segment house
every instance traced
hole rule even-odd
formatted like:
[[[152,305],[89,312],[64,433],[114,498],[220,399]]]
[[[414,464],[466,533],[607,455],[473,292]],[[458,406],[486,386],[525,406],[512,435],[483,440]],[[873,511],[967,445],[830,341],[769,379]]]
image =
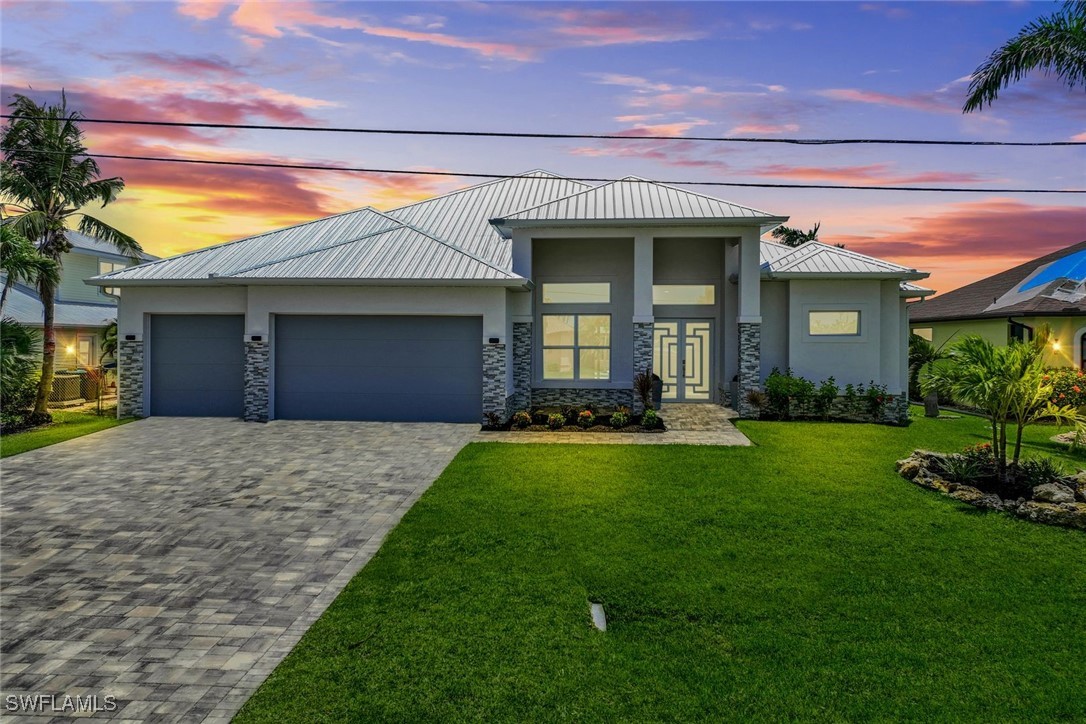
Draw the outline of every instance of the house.
[[[632,383],[637,372],[651,368],[662,378],[665,401],[722,402],[735,379],[740,412],[751,413],[745,397],[777,366],[817,379],[833,375],[840,384],[879,381],[897,396],[896,415],[905,416],[907,301],[931,292],[909,282],[928,276],[914,269],[815,242],[794,249],[759,240],[762,235],[788,218],[635,177],[593,186],[539,170],[470,187],[385,212],[368,207],[99,276],[88,283],[122,289],[119,322],[121,415],[238,415],[248,420],[307,419],[479,421],[484,412],[505,415],[532,405],[583,403],[638,406]]]
[[[113,287],[89,286],[83,281],[87,278],[132,266],[135,262],[129,257],[119,254],[113,246],[77,231],[67,231],[66,235],[73,248],[63,256],[60,281],[55,298],[54,325],[57,345],[55,362],[58,378],[54,385],[54,402],[79,397],[79,385],[65,386],[65,372],[96,366],[103,361],[101,353],[102,331],[116,321],[119,290]],[[9,289],[3,308],[3,315],[29,327],[41,329],[44,323],[44,309],[37,290],[21,283],[16,283]],[[144,254],[142,260],[152,260],[157,257]]]
[[[1006,345],[1011,339],[1028,340],[1044,324],[1052,331],[1045,359],[1049,366],[1086,368],[1086,240],[923,302],[911,305],[910,316],[912,331],[940,347],[969,334],[979,335],[998,345]]]

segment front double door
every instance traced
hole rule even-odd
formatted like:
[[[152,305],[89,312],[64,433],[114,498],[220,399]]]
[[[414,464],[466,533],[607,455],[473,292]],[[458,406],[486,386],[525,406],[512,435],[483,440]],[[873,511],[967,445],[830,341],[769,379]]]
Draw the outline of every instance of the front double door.
[[[712,391],[713,350],[714,344],[713,320],[699,319],[659,319],[654,322],[653,349],[654,372],[662,379],[662,400],[681,402],[712,401]]]

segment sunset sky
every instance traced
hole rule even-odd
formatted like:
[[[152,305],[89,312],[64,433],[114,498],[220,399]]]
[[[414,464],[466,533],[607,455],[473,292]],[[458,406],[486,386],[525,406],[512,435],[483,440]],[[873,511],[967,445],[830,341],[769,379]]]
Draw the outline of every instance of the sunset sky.
[[[88,144],[96,152],[505,174],[541,168],[569,176],[616,177],[632,174],[657,180],[875,184],[975,187],[969,194],[688,187],[792,218],[792,226],[822,225],[822,239],[933,272],[929,284],[942,292],[1086,238],[1083,195],[985,193],[997,187],[1086,188],[1086,147],[1042,148],[742,145],[683,141],[681,136],[888,137],[974,140],[1086,140],[1086,94],[1037,75],[1005,92],[992,109],[964,116],[960,111],[970,71],[1031,19],[1059,8],[1055,3],[920,2],[896,3],[347,3],[187,0],[180,2],[4,2],[0,6],[3,91],[54,101],[64,87],[70,105],[88,117],[296,125],[668,135],[679,141],[550,141],[226,131],[86,125]],[[102,215],[158,255],[167,255],[365,205],[384,209],[478,181],[469,179],[196,166],[103,160],[103,172],[124,177],[128,189]]]

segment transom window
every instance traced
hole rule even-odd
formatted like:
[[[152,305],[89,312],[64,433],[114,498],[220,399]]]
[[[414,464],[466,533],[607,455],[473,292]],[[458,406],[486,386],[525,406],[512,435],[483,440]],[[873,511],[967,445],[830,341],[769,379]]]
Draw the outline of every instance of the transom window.
[[[809,329],[810,336],[856,336],[860,334],[860,310],[855,310],[833,311],[809,311]]]
[[[542,283],[542,300],[544,304],[610,304],[610,282],[584,282],[582,283]]]
[[[100,275],[109,273],[127,268],[124,263],[99,260],[98,265]],[[116,296],[120,295],[120,287],[103,287],[102,292],[109,295]]]
[[[653,305],[711,305],[715,303],[715,285],[709,284],[658,284],[653,286]]]
[[[611,316],[604,314],[576,314],[552,315],[542,315],[543,351],[543,380],[609,380],[610,374]]]

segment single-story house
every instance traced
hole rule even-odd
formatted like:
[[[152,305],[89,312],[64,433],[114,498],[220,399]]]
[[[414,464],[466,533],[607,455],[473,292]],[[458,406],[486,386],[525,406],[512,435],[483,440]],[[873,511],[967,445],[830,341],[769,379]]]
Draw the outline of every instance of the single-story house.
[[[120,415],[220,415],[259,421],[273,419],[400,420],[478,422],[486,412],[504,415],[535,405],[590,403],[638,407],[633,378],[647,368],[662,377],[664,400],[711,403],[724,401],[734,379],[740,413],[751,413],[746,398],[776,366],[817,380],[834,375],[839,384],[879,382],[897,396],[897,415],[906,416],[907,300],[931,293],[913,283],[927,273],[814,241],[793,249],[760,238],[788,218],[635,177],[593,186],[539,170],[462,189],[385,212],[368,207],[95,277],[89,284],[122,288],[119,318]]]
[[[1074,367],[1086,370],[1086,240],[930,299],[910,305],[911,331],[941,347],[967,335],[976,334],[998,345],[1007,345],[1011,339],[1029,340],[1043,324],[1051,329],[1050,343],[1046,353],[1046,363],[1052,367]]]

